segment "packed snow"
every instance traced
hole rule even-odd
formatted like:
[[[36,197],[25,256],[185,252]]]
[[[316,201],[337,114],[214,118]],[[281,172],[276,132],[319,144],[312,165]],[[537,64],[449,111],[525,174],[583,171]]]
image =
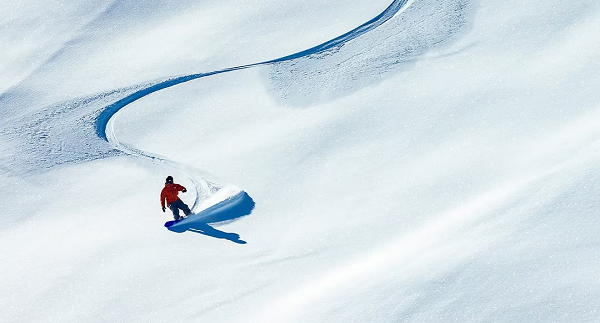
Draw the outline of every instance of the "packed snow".
[[[25,1],[0,3],[0,198],[4,223],[0,231],[0,322],[600,322],[600,12],[598,0],[584,0],[568,3],[551,0],[506,1],[464,0],[193,1]],[[167,174],[189,189],[182,197],[196,215],[169,230],[163,225],[173,217],[160,209],[159,195]]]

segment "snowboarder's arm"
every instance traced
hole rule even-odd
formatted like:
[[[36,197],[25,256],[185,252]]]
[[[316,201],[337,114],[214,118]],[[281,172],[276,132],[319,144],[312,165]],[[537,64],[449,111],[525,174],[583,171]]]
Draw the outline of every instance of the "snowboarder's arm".
[[[178,191],[182,191],[183,193],[187,192],[187,189],[181,185],[177,184],[177,187]]]
[[[165,204],[166,196],[164,188],[161,192],[161,198],[160,196],[161,201],[161,205],[163,209],[163,212],[165,208]]]

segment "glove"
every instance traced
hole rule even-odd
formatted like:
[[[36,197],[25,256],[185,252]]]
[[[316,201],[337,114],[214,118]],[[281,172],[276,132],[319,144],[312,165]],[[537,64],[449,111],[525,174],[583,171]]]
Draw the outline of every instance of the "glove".
[[[162,211],[165,212],[166,212],[166,208],[164,207],[162,207]]]
[[[186,191],[188,190],[184,188],[182,191],[184,193],[188,192]]]

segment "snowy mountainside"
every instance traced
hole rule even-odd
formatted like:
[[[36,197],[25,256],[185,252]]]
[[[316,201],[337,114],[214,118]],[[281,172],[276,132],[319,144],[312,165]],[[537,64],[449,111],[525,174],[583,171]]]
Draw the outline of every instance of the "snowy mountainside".
[[[408,0],[389,2],[326,2],[313,5],[297,2],[240,3],[186,2],[172,6],[159,1],[146,8],[126,2],[105,3],[101,13],[79,9],[94,5],[81,0],[51,20],[49,42],[65,43],[65,20],[84,26],[78,39],[29,77],[26,69],[40,63],[24,53],[10,56],[9,83],[2,83],[0,145],[5,153],[0,160],[1,191],[5,225],[1,232],[0,322],[86,321],[193,322],[594,322],[598,321],[600,222],[600,29],[600,5],[594,0],[566,4],[556,1]],[[170,216],[159,211],[158,194],[168,173],[188,188],[196,186],[188,170],[216,185],[241,187],[256,203],[253,213],[229,223],[177,234],[161,226]],[[109,142],[97,132],[97,116],[114,102],[169,79],[262,62],[266,63],[189,79],[145,95],[121,107],[106,123]],[[391,7],[393,14],[363,33],[353,34],[332,48],[269,62],[338,39]],[[5,23],[12,34],[29,33],[39,14],[10,10],[14,19]],[[185,50],[156,52],[157,48],[173,42],[186,45]],[[181,196],[188,203],[209,198],[191,191]],[[90,58],[76,54],[89,48],[97,50]],[[257,52],[245,48],[250,41],[259,44]],[[117,50],[130,42],[136,50]],[[90,70],[99,72],[97,77],[85,77]],[[122,58],[136,56],[134,65]],[[192,59],[194,50],[205,56]],[[173,39],[173,29],[183,34]]]

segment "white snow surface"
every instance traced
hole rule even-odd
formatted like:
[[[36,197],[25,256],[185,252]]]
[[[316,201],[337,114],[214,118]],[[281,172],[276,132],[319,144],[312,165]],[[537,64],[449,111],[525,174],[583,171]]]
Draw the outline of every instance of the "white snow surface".
[[[359,36],[324,52],[202,77],[156,91],[125,106],[108,121],[107,142],[98,137],[95,119],[111,103],[170,78],[268,61],[306,50],[350,31],[382,13],[392,1],[337,0],[319,1],[46,1],[27,0],[0,4],[0,195],[3,225],[0,229],[0,322],[600,322],[600,3],[596,0],[565,1],[407,0],[392,18]],[[160,211],[159,194],[167,174],[190,190],[180,197],[198,212],[244,190],[256,204],[251,214],[224,222],[207,224],[204,232],[171,232],[162,225],[172,217]]]

